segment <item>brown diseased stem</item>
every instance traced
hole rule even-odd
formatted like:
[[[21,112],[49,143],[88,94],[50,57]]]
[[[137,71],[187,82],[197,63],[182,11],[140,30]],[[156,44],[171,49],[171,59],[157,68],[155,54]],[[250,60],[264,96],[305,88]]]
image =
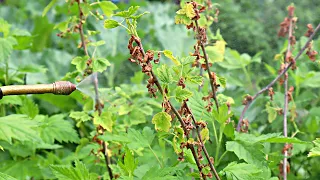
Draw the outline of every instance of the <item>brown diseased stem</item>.
[[[186,105],[188,110],[191,115],[193,122],[196,126],[196,131],[200,142],[206,157],[210,166],[211,171],[213,172],[216,179],[219,180],[220,180],[220,178],[216,170],[213,165],[214,164],[210,161],[210,157],[206,149],[204,144],[200,133],[200,129],[198,125],[197,126],[196,121],[193,114],[191,110],[188,106],[189,105]]]
[[[213,76],[212,78],[211,71],[209,65],[208,56],[206,52],[204,44],[199,40],[200,41],[200,45],[203,52],[204,58],[206,65],[206,70],[207,70],[210,81],[210,83],[213,95],[213,99],[214,99],[217,111],[219,112],[219,106],[218,101],[216,95],[216,91],[217,91],[215,86],[214,83]],[[195,22],[197,30],[198,35],[200,35],[200,31],[199,27],[198,22],[196,19]]]
[[[292,62],[290,62],[286,68],[273,80],[265,87],[258,92],[253,96],[252,95],[252,100],[247,102],[247,103],[244,108],[241,114],[237,127],[237,131],[240,132],[241,125],[245,114],[252,102],[261,94],[266,91],[276,83],[279,79],[280,78],[286,73],[293,64],[293,62],[297,61],[298,59],[302,54],[308,46],[309,44],[312,40],[316,33],[319,31],[320,27],[320,23],[319,23],[316,28],[307,41],[300,51],[298,53]]]
[[[83,22],[85,19],[84,15],[83,17],[83,12],[80,5],[80,0],[77,0],[79,11],[79,16],[80,20],[79,25],[79,32],[81,39],[81,47],[82,47],[84,51],[86,56],[90,56],[89,55],[87,48],[86,42],[83,30]],[[100,103],[98,88],[98,81],[97,74],[93,76],[93,81],[95,92],[96,109],[98,112],[99,116],[100,116],[102,111],[102,107]],[[111,169],[109,165],[111,164],[111,161],[109,156],[108,153],[107,143],[105,142],[103,142],[102,148],[105,161],[107,169],[110,179],[113,179],[113,174]]]

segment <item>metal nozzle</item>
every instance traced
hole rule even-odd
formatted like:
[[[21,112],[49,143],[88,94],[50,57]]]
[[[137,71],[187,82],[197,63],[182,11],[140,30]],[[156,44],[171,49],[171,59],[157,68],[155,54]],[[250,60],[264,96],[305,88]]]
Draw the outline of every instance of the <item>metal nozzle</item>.
[[[72,93],[72,92],[76,90],[76,86],[70,82],[68,81],[58,81],[54,83],[53,84],[53,94],[60,95],[68,95]]]
[[[58,95],[68,95],[72,93],[72,92],[76,90],[76,86],[70,82],[68,81],[59,81],[51,84],[47,84],[27,85],[20,85],[4,86],[0,88],[0,98],[1,100],[3,96],[12,95],[32,94],[37,94],[52,93]]]

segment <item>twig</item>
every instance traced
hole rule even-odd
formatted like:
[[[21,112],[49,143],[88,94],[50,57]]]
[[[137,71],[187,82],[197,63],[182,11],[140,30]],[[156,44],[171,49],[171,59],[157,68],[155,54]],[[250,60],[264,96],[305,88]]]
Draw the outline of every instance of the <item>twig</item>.
[[[79,11],[80,22],[79,25],[79,31],[81,39],[81,47],[83,47],[84,51],[87,56],[89,56],[86,44],[84,35],[83,30],[83,21],[85,20],[83,16],[83,12],[80,5],[80,0],[77,0]]]
[[[213,77],[212,77],[209,65],[208,56],[206,52],[204,44],[200,41],[200,45],[203,52],[204,57],[206,65],[206,69],[208,73],[210,81],[210,83],[213,95],[213,99],[214,99],[217,111],[219,112],[219,106],[218,101],[216,95],[216,86],[215,88]],[[198,22],[199,21],[195,20],[196,27],[197,29],[198,35],[200,35],[200,29],[198,23]]]
[[[80,5],[80,0],[77,0],[79,11],[79,16],[80,20],[79,27],[79,31],[81,39],[81,46],[83,49],[87,57],[88,56],[89,56],[83,30],[83,21],[85,20],[83,16],[83,12]],[[101,115],[102,111],[102,107],[100,103],[98,88],[98,78],[96,73],[93,77],[93,81],[95,92],[96,109],[98,112],[99,116]],[[102,150],[103,150],[103,154],[104,156],[107,169],[110,179],[113,179],[113,174],[111,169],[109,165],[111,164],[111,161],[109,156],[108,153],[107,143],[103,141]]]
[[[288,74],[286,71],[284,78],[284,91],[285,91],[283,114],[283,131],[284,137],[287,137],[287,122],[288,104],[288,77],[289,79]],[[289,65],[288,64],[286,61],[290,58],[291,54],[291,38],[293,34],[293,24],[292,22],[293,20],[291,15],[289,15],[289,26],[288,39],[288,43],[287,50],[285,58],[285,66]],[[286,180],[287,180],[287,160],[288,152],[287,148],[284,149],[283,169],[283,179]],[[284,146],[287,147],[287,143]]]
[[[186,103],[186,106],[190,114],[194,124],[196,125],[196,131],[200,142],[206,157],[210,166],[211,171],[213,172],[216,179],[219,180],[220,180],[220,178],[214,166],[213,167],[213,163],[210,161],[210,157],[203,142],[200,132],[200,128],[199,127],[196,123],[196,122],[195,118],[191,110]]]
[[[288,66],[273,80],[265,87],[258,92],[253,96],[252,95],[252,100],[247,102],[247,103],[244,108],[241,114],[237,127],[237,131],[239,132],[241,127],[241,124],[243,120],[245,114],[252,102],[261,94],[266,91],[271,87],[278,81],[281,76],[285,74],[293,64],[293,62],[297,61],[298,59],[302,54],[308,46],[309,44],[312,40],[316,33],[319,31],[320,27],[320,22],[303,47],[296,56],[292,62],[290,62]]]

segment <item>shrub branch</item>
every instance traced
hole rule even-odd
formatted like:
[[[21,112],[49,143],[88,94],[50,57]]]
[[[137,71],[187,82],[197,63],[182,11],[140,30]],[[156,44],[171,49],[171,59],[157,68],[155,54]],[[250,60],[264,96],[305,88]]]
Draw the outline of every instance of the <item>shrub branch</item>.
[[[198,130],[199,130],[198,126],[196,126],[197,128],[197,134],[204,152],[208,161],[209,162],[211,171],[213,172],[216,179],[219,180],[220,180],[219,176],[212,163],[210,160],[210,158],[206,149],[202,141],[201,136]],[[169,104],[170,105],[173,112],[175,114],[179,121],[184,131],[185,132],[187,132],[188,131],[184,122],[181,116],[178,111],[172,104],[170,101],[171,100],[168,100]],[[203,171],[202,170],[202,165],[201,165],[194,147],[194,145],[190,144],[188,144],[188,147],[191,151],[196,162],[199,172]],[[161,85],[158,79],[154,73],[152,69],[151,68],[150,73],[153,78],[155,84],[162,95],[164,96],[165,94]],[[141,40],[136,37],[133,38],[137,40],[135,41],[139,47],[141,52],[144,57],[146,54],[142,45]],[[189,139],[189,135],[188,133],[184,133],[186,134],[187,139]],[[195,120],[193,115],[191,114],[192,116],[193,121],[195,124]],[[192,112],[189,110],[190,113]],[[202,178],[206,179],[205,177]]]
[[[210,83],[213,95],[213,99],[214,99],[217,111],[219,112],[219,106],[218,101],[216,96],[216,92],[217,90],[214,83],[213,77],[212,77],[210,68],[209,63],[208,56],[205,49],[205,44],[204,46],[203,42],[199,41],[200,43],[201,48],[203,52],[204,58],[206,65],[206,70],[207,70],[210,81]],[[195,22],[197,30],[198,35],[200,35],[200,29],[198,24],[198,20],[195,20]]]
[[[288,104],[289,99],[288,88],[288,74],[286,71],[284,78],[284,92],[285,94],[284,99],[283,118],[283,131],[284,137],[287,137],[288,136],[287,129],[287,122]],[[285,59],[285,66],[289,65],[288,64],[287,60],[290,58],[291,58],[292,51],[291,50],[292,47],[291,46],[292,41],[291,41],[293,33],[293,12],[294,8],[293,8],[291,14],[289,9],[289,23],[288,40],[288,44]],[[287,166],[288,162],[287,159],[288,153],[288,149],[286,148],[284,148],[284,152],[283,167],[282,166],[283,178],[285,180],[287,180]],[[287,147],[287,143],[286,142],[285,147]],[[294,6],[290,6],[288,8],[292,7]]]
[[[77,2],[79,10],[79,16],[80,20],[79,25],[79,32],[81,39],[81,47],[82,47],[84,51],[86,56],[90,57],[88,52],[85,38],[83,30],[83,21],[85,21],[85,17],[83,16],[83,12],[80,5],[80,0],[77,0]],[[100,102],[99,94],[98,89],[98,79],[97,75],[95,75],[91,78],[93,78],[93,82],[95,93],[96,111],[98,111],[99,116],[100,116],[102,112],[102,108],[103,108]],[[104,141],[102,141],[102,149],[105,160],[105,162],[110,179],[113,179],[113,174],[111,169],[109,165],[111,164],[111,161],[109,156],[108,153],[107,143]],[[98,129],[100,129],[99,126]],[[102,134],[104,132],[103,130]],[[103,129],[102,127],[101,129]]]
[[[305,51],[309,44],[312,40],[316,33],[319,31],[320,27],[320,23],[319,23],[312,34],[311,35],[303,47],[298,53],[292,62],[290,62],[286,68],[273,80],[265,87],[258,92],[253,96],[252,95],[252,99],[246,103],[244,108],[241,114],[237,127],[237,131],[240,132],[242,122],[245,114],[251,104],[258,96],[266,91],[276,83],[289,69],[294,63],[302,54]]]

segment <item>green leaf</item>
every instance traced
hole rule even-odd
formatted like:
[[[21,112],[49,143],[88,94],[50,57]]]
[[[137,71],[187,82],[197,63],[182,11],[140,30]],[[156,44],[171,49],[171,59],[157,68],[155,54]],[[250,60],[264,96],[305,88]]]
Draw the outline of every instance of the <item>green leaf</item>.
[[[89,172],[84,163],[83,163],[78,160],[76,160],[75,163],[75,167],[68,166],[62,165],[50,165],[50,167],[52,171],[56,178],[60,179],[69,180],[93,180],[97,179],[98,176],[95,174]]]
[[[218,62],[218,65],[226,69],[232,70],[233,69],[239,69],[244,68],[250,64],[255,62],[260,63],[261,57],[260,59],[260,54],[262,53],[258,53],[253,57],[252,57],[245,53],[240,55],[238,51],[227,48],[225,52],[225,58],[223,62]]]
[[[143,15],[148,14],[151,12],[146,11],[136,16],[131,16],[132,19],[138,19],[142,17]]]
[[[94,116],[93,121],[95,125],[100,125],[105,129],[110,132],[112,132],[112,128],[114,123],[114,118],[112,112],[108,111],[103,111],[105,112],[102,112],[100,116],[99,116],[98,112],[95,112]]]
[[[24,97],[22,101],[23,107],[22,105],[19,109],[20,113],[28,115],[31,119],[32,119],[37,115],[39,114],[39,110],[38,105],[33,102],[33,101],[26,97]]]
[[[173,79],[173,77],[170,71],[170,68],[166,65],[165,64],[163,65],[158,68],[157,69],[158,79],[159,77],[160,81],[166,84],[168,84],[172,83]]]
[[[12,52],[13,50],[13,46],[11,42],[6,39],[2,38],[0,38],[0,62],[8,59],[8,58]]]
[[[14,42],[13,47],[16,50],[22,50],[29,49],[32,45],[34,38],[28,31],[19,29],[15,29],[12,33],[12,35],[15,39],[17,41],[16,45]]]
[[[109,29],[111,29],[119,26],[120,25],[119,22],[118,22],[114,20],[109,19],[105,21],[104,24],[104,28]]]
[[[269,123],[271,123],[276,119],[277,115],[277,111],[276,109],[272,107],[270,102],[267,102],[266,106],[266,110],[268,114],[268,119]]]
[[[115,4],[110,1],[102,1],[98,3],[100,4],[99,5],[105,15],[108,17],[112,16],[114,10],[117,10],[118,8]]]
[[[1,172],[0,173],[0,179],[5,180],[17,180],[17,179],[8,175]]]
[[[233,162],[229,163],[227,167],[226,167],[220,172],[219,173],[220,175],[225,173],[227,180],[250,180],[248,179],[262,180],[263,178],[264,177],[259,177],[261,170],[255,166],[251,164],[242,163],[238,164],[236,162]]]
[[[36,16],[33,22],[34,22],[33,30],[32,35],[34,36],[33,41],[31,48],[32,51],[35,52],[43,51],[45,48],[50,47],[51,47],[51,43],[52,31],[54,26],[55,25],[50,23],[47,17]]]
[[[313,157],[320,156],[320,138],[315,138],[317,139],[312,142],[315,144],[315,147],[312,148],[308,154],[308,157]]]
[[[82,72],[81,73],[87,68],[87,64],[86,64],[89,58],[91,57],[87,56],[82,57],[78,56],[74,58],[73,58],[71,62],[71,64],[76,65],[76,70],[77,68],[78,72]]]
[[[232,139],[234,139],[235,135],[235,129],[233,125],[233,123],[229,123],[225,126],[224,130],[224,134],[228,137]]]
[[[205,166],[202,170],[202,172],[204,175],[208,175],[210,172],[210,167],[209,166]]]
[[[41,137],[46,143],[53,144],[55,140],[61,143],[64,142],[72,142],[77,143],[79,142],[79,138],[76,130],[75,130],[70,122],[64,119],[66,117],[65,116],[61,114],[51,116],[50,118],[43,116],[36,117],[37,122],[40,124],[40,129],[39,129]]]
[[[265,134],[258,136],[257,136],[250,134],[240,133],[236,133],[236,137],[235,140],[243,141],[243,142],[252,144],[260,142],[261,143],[265,142],[274,143],[291,143],[304,144],[308,144],[308,142],[302,141],[296,138],[287,137],[281,136],[281,133],[273,133]]]
[[[0,117],[0,139],[9,142],[10,144],[12,143],[12,139],[14,139],[22,141],[30,141],[41,142],[41,138],[39,137],[38,132],[34,129],[39,126],[38,125],[35,121],[31,121],[26,115],[22,115],[14,114],[16,115],[11,115],[3,117]]]
[[[93,63],[93,71],[96,72],[102,72],[106,70],[108,66],[110,66],[111,65],[109,61],[107,59],[103,58],[98,58],[94,60],[93,59],[92,65]]]
[[[22,101],[20,97],[18,96],[5,96],[0,100],[0,104],[5,104],[18,105],[22,105]]]
[[[191,108],[194,115],[197,121],[201,121],[212,122],[213,118],[213,117],[212,113],[209,113],[206,108],[203,108],[207,105],[206,103],[202,98],[204,95],[200,92],[194,92],[192,97],[190,98],[188,102],[187,102],[190,108]]]
[[[128,135],[127,135],[130,141],[129,145],[128,143],[128,148],[133,149],[137,149],[146,147],[150,146],[155,136],[153,132],[149,127],[145,127],[142,133],[132,128],[128,130]]]
[[[130,6],[130,8],[126,11],[117,12],[117,13],[113,15],[116,16],[117,16],[125,18],[131,18],[131,17],[139,8],[139,6]]]
[[[129,143],[131,141],[128,136],[128,134],[119,134],[111,133],[107,131],[102,135],[98,136],[99,139],[110,142],[110,141],[119,142]]]
[[[196,164],[196,163],[191,150],[189,149],[185,150],[184,149],[184,153],[186,161],[190,163],[191,164],[197,165]]]
[[[74,111],[70,113],[69,117],[70,117],[78,121],[84,122],[92,119],[91,118],[89,115],[87,115],[89,114],[83,111]]]
[[[44,9],[42,13],[42,17],[44,17],[47,13],[54,5],[57,1],[58,0],[51,0],[51,1]]]
[[[0,179],[3,180],[16,180],[18,179],[14,178],[13,177],[6,174],[0,172]]]
[[[134,157],[131,151],[126,147],[125,152],[124,161],[123,163],[119,161],[118,163],[121,168],[130,176],[133,176],[133,173],[136,168],[138,164],[138,161],[134,159]]]
[[[136,108],[132,110],[128,116],[128,120],[130,125],[133,126],[131,125],[136,125],[144,123],[147,121],[146,118],[146,113],[145,115],[142,111],[144,110],[141,110],[145,108],[144,107],[140,109]],[[147,107],[149,106],[144,106]]]
[[[281,136],[277,136],[279,137],[274,137],[266,139],[267,140],[262,140],[261,142],[277,143],[289,143],[304,144],[309,144],[309,142],[303,141],[296,138],[287,137]]]
[[[320,86],[320,72],[316,72],[312,73],[310,71],[310,76],[308,77],[304,80],[303,81],[301,84],[301,87],[304,87],[309,88],[307,87],[314,88],[319,88]]]
[[[226,80],[226,78],[222,77],[217,74],[216,75],[217,79],[216,80],[217,84],[221,85],[221,87],[226,88],[226,83],[227,85]]]
[[[153,141],[155,136],[154,132],[151,128],[146,126],[146,127],[143,128],[142,134],[145,138],[147,141],[150,146]]]
[[[18,68],[19,72],[24,73],[46,73],[48,69],[41,65],[31,64],[27,64],[29,65],[25,65],[21,66]]]
[[[177,177],[173,175],[176,173],[177,169],[176,167],[166,167],[160,168],[156,166],[155,166],[151,168],[144,174],[144,176],[140,179],[145,180],[170,180],[177,179]]]
[[[170,115],[168,113],[164,112],[160,112],[156,114],[155,114],[152,119],[152,123],[155,124],[155,128],[158,132],[159,131],[169,132],[169,130],[171,126],[171,120],[172,120]]]
[[[190,91],[186,89],[182,89],[181,85],[180,87],[179,85],[175,90],[175,97],[177,101],[182,102],[182,101],[187,99],[191,97],[192,97],[193,93]]]
[[[230,113],[229,115],[228,110],[228,108],[226,104],[222,104],[224,105],[220,106],[219,111],[218,113],[216,110],[213,110],[212,112],[213,116],[215,119],[216,120],[222,125],[234,114]]]
[[[54,29],[57,29],[62,32],[66,32],[68,28],[69,22],[69,20],[65,21],[59,23],[54,26]]]
[[[4,19],[0,18],[0,32],[4,33],[3,34],[4,39],[5,38],[8,37],[8,36],[10,32],[11,25],[6,21]]]
[[[23,179],[27,179],[27,177],[33,177],[36,179],[41,179],[43,178],[40,168],[38,164],[39,163],[39,159],[32,157],[28,157],[28,158],[17,160],[5,160],[1,162],[1,172],[13,176],[18,179],[20,180]]]
[[[171,60],[172,60],[172,62],[176,65],[180,65],[180,63],[177,59],[177,58],[173,56],[173,53],[169,50],[164,50],[163,52],[165,56]]]
[[[266,166],[267,164],[267,162],[265,158],[265,155],[262,150],[263,148],[262,144],[251,144],[239,141],[227,141],[226,146],[226,150],[235,153],[239,159],[242,159],[247,162],[251,164],[253,164],[257,166]]]

